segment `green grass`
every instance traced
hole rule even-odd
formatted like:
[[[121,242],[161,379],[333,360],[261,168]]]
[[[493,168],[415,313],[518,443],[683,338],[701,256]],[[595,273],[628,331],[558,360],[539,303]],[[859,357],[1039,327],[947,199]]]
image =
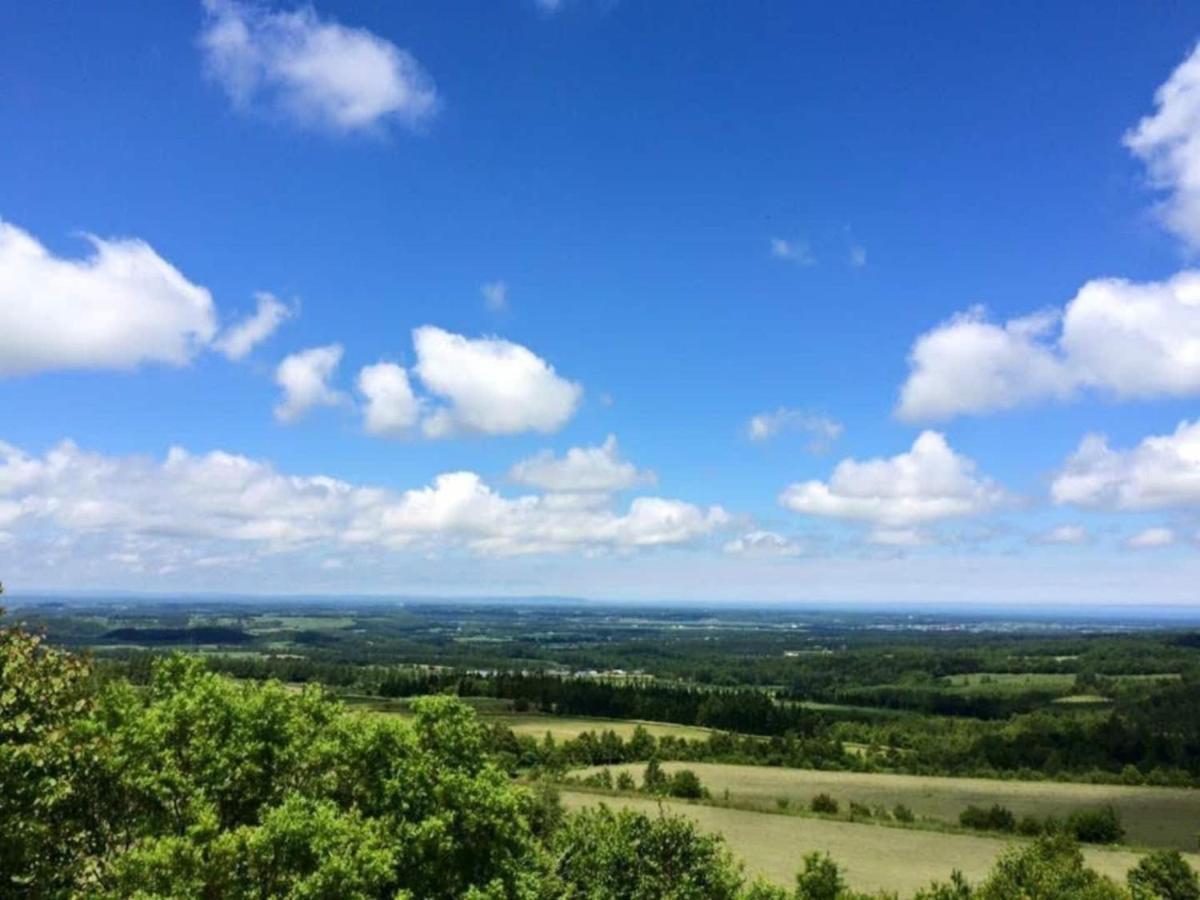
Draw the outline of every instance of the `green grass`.
[[[666,812],[683,814],[694,820],[702,830],[723,834],[733,853],[745,862],[748,875],[761,874],[783,887],[791,887],[806,852],[827,851],[844,869],[851,887],[866,891],[898,891],[906,897],[935,879],[946,880],[953,869],[959,869],[972,881],[979,881],[1010,842],[1000,838],[882,827],[875,825],[807,818],[667,801],[660,804]],[[564,791],[563,801],[570,810],[603,802],[614,807],[629,807],[654,815],[661,808],[657,799],[634,797],[606,797],[580,792]],[[1134,851],[1086,848],[1087,864],[1120,881],[1139,858]],[[1187,854],[1192,867],[1200,867],[1196,854]]]
[[[721,798],[728,789],[731,803],[772,808],[781,797],[796,805],[806,805],[816,793],[829,793],[845,808],[852,801],[872,807],[906,804],[919,816],[949,824],[956,824],[960,813],[969,804],[989,806],[996,802],[1010,808],[1018,816],[1062,816],[1074,810],[1111,804],[1120,812],[1130,845],[1191,850],[1196,847],[1196,834],[1200,818],[1200,791],[1189,789],[1013,781],[825,771],[704,763],[665,763],[663,769],[691,768],[714,797]],[[609,767],[615,774],[628,769],[639,782],[643,763]]]
[[[557,742],[572,739],[585,732],[592,731],[598,733],[609,730],[626,739],[632,735],[639,724],[656,737],[669,736],[688,739],[706,739],[711,732],[705,728],[665,723],[630,720],[583,717],[563,717],[533,713],[513,712],[508,701],[494,698],[460,698],[474,707],[484,722],[504,724],[519,735],[529,735],[541,739],[548,731]],[[404,717],[411,715],[409,704],[407,700],[388,700],[379,698],[347,696],[342,698],[351,707],[373,712]]]

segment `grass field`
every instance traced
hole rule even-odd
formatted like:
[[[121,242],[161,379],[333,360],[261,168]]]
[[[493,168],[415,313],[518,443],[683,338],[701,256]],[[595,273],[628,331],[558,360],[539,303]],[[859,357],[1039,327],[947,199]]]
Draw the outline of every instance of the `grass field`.
[[[690,817],[704,830],[721,833],[750,875],[760,874],[790,889],[805,853],[827,851],[844,869],[851,886],[864,891],[892,890],[906,897],[935,879],[945,880],[957,868],[972,881],[979,881],[1009,843],[1004,839],[903,829],[756,812],[664,801],[663,809]],[[1139,858],[1135,852],[1102,848],[1086,848],[1088,865],[1120,881]],[[661,807],[658,801],[646,798],[614,798],[564,791],[563,801],[570,810],[603,802],[613,807],[625,806],[653,814]],[[1196,854],[1187,854],[1192,867],[1200,867]]]
[[[558,741],[571,739],[586,731],[601,732],[609,730],[626,739],[632,735],[639,724],[656,737],[669,736],[688,739],[706,739],[710,733],[709,729],[693,726],[631,720],[581,717],[563,717],[533,713],[518,713],[511,710],[508,701],[491,698],[461,698],[473,706],[484,722],[504,724],[519,735],[530,735],[540,739],[548,732]],[[391,701],[378,698],[345,697],[344,699],[350,707],[368,711],[405,717],[411,715],[406,701]]]
[[[665,763],[663,769],[691,768],[714,797],[721,797],[727,789],[731,801],[772,808],[779,797],[804,806],[816,793],[828,793],[846,807],[851,800],[872,807],[880,805],[890,808],[902,802],[920,816],[957,824],[959,813],[969,804],[989,806],[996,802],[1010,808],[1016,815],[1061,816],[1073,810],[1112,804],[1120,814],[1127,833],[1126,841],[1132,845],[1194,850],[1200,825],[1200,790],[1189,789],[1010,781],[822,771],[703,763]],[[614,774],[625,768],[640,780],[642,764],[610,767]]]

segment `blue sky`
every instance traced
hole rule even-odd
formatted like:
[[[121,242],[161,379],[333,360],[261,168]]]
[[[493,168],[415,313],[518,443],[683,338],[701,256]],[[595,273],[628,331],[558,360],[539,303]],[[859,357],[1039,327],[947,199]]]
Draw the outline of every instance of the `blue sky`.
[[[1006,4],[836,5],[608,0],[275,4],[26,5],[5,13],[0,48],[0,575],[12,589],[578,595],[605,598],[975,603],[1191,604],[1200,570],[1200,276],[1192,272],[1200,235],[1200,13],[1186,4]]]

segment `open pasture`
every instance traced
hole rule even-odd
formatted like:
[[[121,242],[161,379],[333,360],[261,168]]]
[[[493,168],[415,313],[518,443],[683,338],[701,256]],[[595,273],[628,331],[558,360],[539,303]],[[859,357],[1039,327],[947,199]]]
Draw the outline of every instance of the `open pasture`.
[[[731,801],[772,808],[780,797],[804,806],[818,793],[829,793],[845,808],[852,801],[872,807],[904,803],[919,816],[957,825],[959,815],[967,805],[989,806],[998,803],[1011,809],[1018,818],[1027,814],[1041,818],[1064,815],[1078,809],[1099,807],[1110,804],[1116,808],[1127,831],[1126,842],[1132,845],[1194,850],[1200,818],[1200,790],[1188,789],[879,774],[704,763],[664,763],[667,772],[690,767],[714,797],[722,797],[727,790]],[[640,781],[643,764],[612,765],[613,774],[626,769]]]
[[[473,706],[483,722],[490,724],[503,724],[519,735],[528,735],[540,739],[549,732],[556,741],[570,740],[589,730],[598,734],[610,730],[627,740],[639,725],[656,737],[668,736],[693,740],[702,740],[708,737],[710,730],[702,727],[645,721],[584,717],[567,717],[512,711],[509,702],[493,698],[461,698]],[[345,699],[351,708],[404,717],[411,716],[409,702],[383,700],[378,698],[350,697]]]
[[[944,880],[957,868],[971,881],[980,881],[1010,842],[1001,838],[914,830],[673,802],[663,802],[664,810],[689,816],[703,830],[723,834],[732,852],[745,863],[747,874],[764,876],[783,887],[791,887],[804,855],[813,851],[826,851],[843,867],[851,887],[866,891],[898,891],[901,897],[909,896],[935,879]],[[1140,857],[1136,852],[1087,847],[1084,851],[1089,866],[1120,881]],[[568,791],[562,797],[569,810],[602,803],[656,814],[659,808],[658,800],[636,797],[613,798]],[[1196,854],[1186,855],[1194,868],[1200,866]]]

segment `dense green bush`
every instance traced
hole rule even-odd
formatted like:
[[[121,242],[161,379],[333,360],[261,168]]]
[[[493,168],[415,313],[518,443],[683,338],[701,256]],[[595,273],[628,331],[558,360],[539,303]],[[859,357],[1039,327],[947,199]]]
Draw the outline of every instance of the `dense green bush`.
[[[1012,832],[1017,825],[1012,811],[998,803],[988,808],[970,805],[960,814],[959,819],[961,825],[973,829]]]
[[[814,796],[810,803],[810,809],[814,812],[824,814],[836,814],[839,810],[839,805],[837,801],[827,793],[821,793]]]
[[[687,799],[701,799],[709,794],[694,771],[687,769],[680,769],[670,776],[667,786],[667,792],[669,796]]]
[[[1099,809],[1075,811],[1067,819],[1065,825],[1068,832],[1080,841],[1088,843],[1117,843],[1124,837],[1125,832],[1117,812],[1111,805]]]

